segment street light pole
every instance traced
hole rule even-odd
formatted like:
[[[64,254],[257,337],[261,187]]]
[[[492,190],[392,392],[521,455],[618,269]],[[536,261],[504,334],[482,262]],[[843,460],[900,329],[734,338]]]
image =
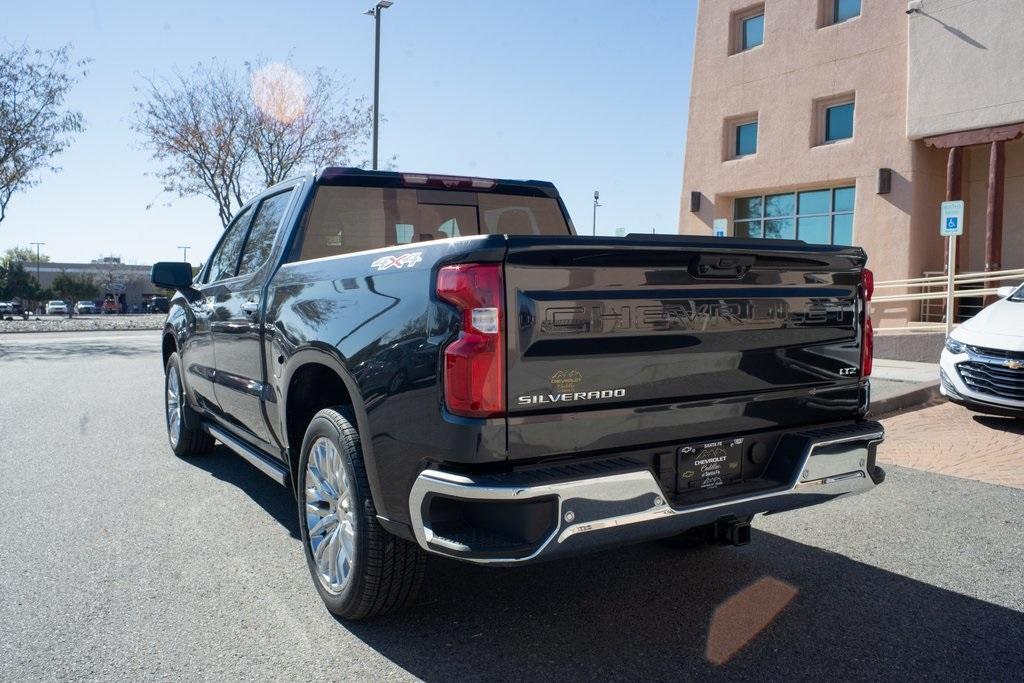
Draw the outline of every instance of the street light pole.
[[[393,0],[382,0],[364,14],[373,16],[375,20],[375,50],[374,73],[374,92],[372,138],[372,170],[378,170],[378,140],[379,118],[379,89],[380,67],[380,50],[381,10],[389,7],[393,4]]]
[[[599,201],[599,190],[594,190],[593,212],[592,235],[596,236],[596,218],[597,208],[600,206]]]
[[[177,248],[181,249],[183,252],[183,262],[187,262],[188,261],[187,256],[187,252],[190,247],[191,246],[178,246]]]
[[[32,242],[29,244],[35,245],[37,249],[36,271],[37,281],[37,285],[41,286],[40,281],[40,262],[41,256],[40,251],[41,247],[47,243],[41,242]]]

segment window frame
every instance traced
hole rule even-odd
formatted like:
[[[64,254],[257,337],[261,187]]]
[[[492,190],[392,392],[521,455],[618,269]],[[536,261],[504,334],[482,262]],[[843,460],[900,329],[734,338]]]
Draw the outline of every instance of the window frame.
[[[815,124],[813,130],[812,146],[821,146],[838,144],[854,140],[856,133],[856,93],[851,91],[846,93],[816,100],[814,104],[815,108]],[[849,137],[827,139],[828,115],[828,110],[845,105],[852,105],[851,128]]]
[[[854,243],[856,207],[856,183],[821,187],[807,188],[796,190],[733,197],[733,235],[747,239],[781,239],[766,236],[765,223],[771,220],[787,220],[792,221],[794,237],[792,239],[800,240],[800,218],[827,218],[828,242],[823,243],[815,242],[810,243],[835,245],[835,216],[848,215],[852,217],[850,243]],[[828,191],[828,210],[824,212],[816,212],[800,213],[800,194]],[[785,196],[792,197],[792,214],[773,216],[767,215],[768,197]],[[760,199],[760,217],[737,219],[737,204],[741,200]],[[853,207],[848,210],[836,210],[836,194],[843,190],[853,190]],[[760,236],[749,234],[749,230],[745,230],[741,234],[740,229],[748,224],[760,224]]]
[[[734,125],[734,158],[742,158],[757,155],[758,147],[759,121],[755,120],[742,123],[738,123]],[[753,126],[754,134],[752,151],[747,152],[741,151],[741,130]]]
[[[723,161],[755,158],[758,152],[760,144],[760,129],[759,112],[751,112],[727,118],[724,122],[723,147]],[[746,154],[739,154],[739,128],[751,124],[757,124],[754,151]]]
[[[761,2],[737,11],[732,14],[730,20],[730,30],[729,55],[747,53],[764,45],[767,30],[765,3]],[[745,22],[758,17],[762,17],[761,43],[748,47],[744,45]]]

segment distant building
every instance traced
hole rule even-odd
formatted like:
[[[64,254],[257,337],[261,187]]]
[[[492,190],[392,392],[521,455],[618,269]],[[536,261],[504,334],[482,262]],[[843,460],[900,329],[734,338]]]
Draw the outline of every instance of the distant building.
[[[94,300],[102,300],[109,294],[126,305],[126,313],[141,309],[144,302],[154,296],[163,296],[163,292],[150,283],[150,265],[123,265],[118,257],[106,257],[90,263],[61,263],[49,262],[39,264],[39,275],[40,285],[44,288],[50,287],[56,277],[66,273],[77,277],[90,276],[97,286]],[[32,276],[36,274],[35,264],[26,264],[26,269]]]
[[[1024,78],[1019,65],[1024,49],[1021,0],[791,0],[700,0],[697,25],[680,222],[681,233],[711,234],[715,219],[727,221],[727,235],[761,238],[796,238],[819,243],[855,244],[865,247],[878,280],[912,278],[944,270],[946,242],[939,235],[939,205],[945,198],[966,200],[965,235],[960,240],[960,269],[973,271],[1024,268]],[[876,318],[914,319],[918,313],[914,303],[875,308]]]

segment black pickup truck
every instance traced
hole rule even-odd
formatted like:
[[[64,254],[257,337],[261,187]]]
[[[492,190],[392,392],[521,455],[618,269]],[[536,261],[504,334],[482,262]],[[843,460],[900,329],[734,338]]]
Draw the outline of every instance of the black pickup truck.
[[[872,489],[885,476],[874,460],[884,429],[865,417],[869,403],[871,275],[862,249],[790,241],[654,235],[578,237],[553,184],[333,168],[270,188],[242,208],[197,276],[186,262],[153,265],[152,282],[176,290],[163,333],[166,414],[170,445],[179,457],[211,453],[216,439],[295,493],[307,565],[329,611],[351,620],[391,611],[413,600],[429,554],[489,565],[513,565],[657,538],[681,537],[742,544],[749,540],[751,517],[811,505]]]

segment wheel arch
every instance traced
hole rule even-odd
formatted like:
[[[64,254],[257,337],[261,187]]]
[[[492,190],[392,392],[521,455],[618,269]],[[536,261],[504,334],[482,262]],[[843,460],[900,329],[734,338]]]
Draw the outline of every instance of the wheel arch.
[[[287,452],[289,468],[296,486],[300,480],[297,470],[302,438],[311,419],[320,409],[342,405],[350,406],[355,417],[368,480],[378,515],[387,518],[387,512],[382,506],[383,501],[376,463],[370,438],[369,421],[358,385],[337,350],[323,345],[313,345],[293,353],[287,361],[279,379],[280,403],[280,423],[282,427],[282,436]],[[315,394],[307,389],[316,386]]]

